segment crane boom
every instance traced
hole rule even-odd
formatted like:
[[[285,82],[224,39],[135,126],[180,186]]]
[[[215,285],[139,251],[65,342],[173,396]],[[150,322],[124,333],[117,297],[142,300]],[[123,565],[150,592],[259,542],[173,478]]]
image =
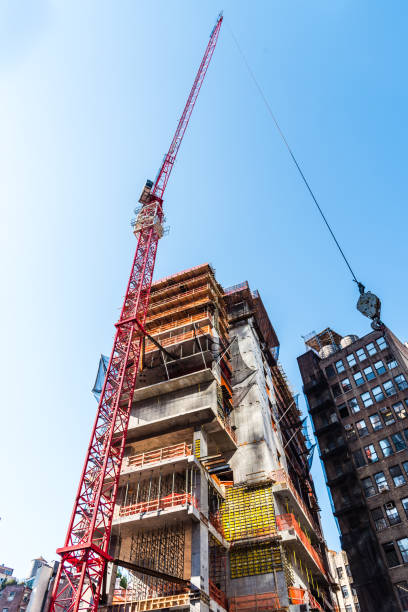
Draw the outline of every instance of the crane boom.
[[[64,545],[56,551],[62,556],[56,578],[51,603],[51,612],[97,611],[106,562],[112,560],[108,552],[113,516],[128,425],[138,370],[158,242],[163,234],[163,198],[167,183],[198,95],[214,51],[223,19],[221,13],[214,27],[196,77],[175,134],[156,179],[142,194],[141,205],[134,229],[138,241],[120,317],[116,325],[115,338],[80,481]]]

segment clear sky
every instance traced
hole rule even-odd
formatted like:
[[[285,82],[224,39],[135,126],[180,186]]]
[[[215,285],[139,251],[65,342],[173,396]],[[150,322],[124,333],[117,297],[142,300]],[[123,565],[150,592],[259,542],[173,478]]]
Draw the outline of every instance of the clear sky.
[[[355,310],[357,290],[332,244],[236,50],[227,24],[231,25],[284,130],[360,279],[383,299],[383,319],[404,341],[407,337],[405,264],[407,239],[407,84],[406,73],[408,4],[403,0],[386,3],[375,0],[275,0],[206,2],[173,0],[106,1],[0,0],[0,169],[2,296],[1,302],[2,378],[0,437],[1,482],[0,505],[0,562],[15,568],[17,577],[27,576],[30,559],[41,554],[50,561],[63,543],[96,408],[91,392],[100,353],[108,354],[135,246],[129,222],[146,178],[154,178],[177,123],[219,9],[225,9],[225,23],[166,194],[165,206],[171,233],[159,245],[155,278],[208,261],[215,267],[218,280],[226,286],[246,280],[260,292],[281,341],[281,360],[296,390],[302,391],[295,358],[305,349],[300,335],[329,326],[342,333],[367,334],[370,323]],[[313,470],[318,488],[328,546],[338,548],[337,533],[316,454]]]

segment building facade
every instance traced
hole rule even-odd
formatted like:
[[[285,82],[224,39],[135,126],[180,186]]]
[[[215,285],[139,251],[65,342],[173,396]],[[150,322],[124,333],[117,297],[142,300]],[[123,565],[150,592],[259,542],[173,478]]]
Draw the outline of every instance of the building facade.
[[[279,342],[258,293],[252,292],[246,282],[224,290],[217,281],[211,266],[205,264],[153,283],[146,326],[147,332],[128,430],[109,553],[130,569],[127,588],[116,589],[116,566],[110,563],[104,592],[105,602],[111,611],[168,610],[215,611],[288,610],[294,612],[335,609],[332,599],[333,578],[330,574],[313,485],[308,467],[308,447],[302,431],[302,419],[294,396],[278,361]]]
[[[347,554],[343,551],[338,551],[329,550],[328,555],[329,563],[332,574],[335,576],[338,586],[335,595],[339,612],[360,612],[360,608],[356,591],[353,583],[353,579],[348,561]]]
[[[342,337],[329,328],[308,338],[306,344],[309,350],[298,358],[299,366],[317,439],[336,518],[341,532],[342,547],[347,553],[362,612],[399,612],[408,610],[408,385],[408,350],[385,325],[381,330],[371,332],[361,338],[354,336]]]
[[[4,588],[0,593],[0,610],[3,612],[25,612],[29,602],[31,591],[32,590],[24,585],[19,585],[18,584],[5,586]]]

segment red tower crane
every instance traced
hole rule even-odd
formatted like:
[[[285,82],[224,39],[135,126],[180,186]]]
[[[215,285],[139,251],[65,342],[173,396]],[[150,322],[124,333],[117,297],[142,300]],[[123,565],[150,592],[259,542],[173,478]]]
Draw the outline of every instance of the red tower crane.
[[[114,507],[117,494],[121,466],[140,357],[158,242],[163,234],[163,196],[179,149],[216,45],[223,17],[219,14],[173,139],[154,183],[148,181],[140,199],[141,205],[134,227],[137,245],[129,280],[119,320],[116,324],[116,333],[91,437],[64,545],[56,551],[62,556],[55,583],[50,612],[76,612],[82,610],[97,611],[106,562],[112,560],[108,553]]]

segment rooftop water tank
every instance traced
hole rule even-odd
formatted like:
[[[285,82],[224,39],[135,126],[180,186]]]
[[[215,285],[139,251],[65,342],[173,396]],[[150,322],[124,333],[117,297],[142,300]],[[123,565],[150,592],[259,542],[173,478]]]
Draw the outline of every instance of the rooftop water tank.
[[[321,348],[319,352],[320,359],[324,359],[330,356],[339,350],[338,346],[334,344],[329,344],[331,345],[326,345]]]
[[[356,335],[346,335],[348,336],[344,336],[340,341],[340,346],[342,349],[345,348],[358,340],[358,336]]]

